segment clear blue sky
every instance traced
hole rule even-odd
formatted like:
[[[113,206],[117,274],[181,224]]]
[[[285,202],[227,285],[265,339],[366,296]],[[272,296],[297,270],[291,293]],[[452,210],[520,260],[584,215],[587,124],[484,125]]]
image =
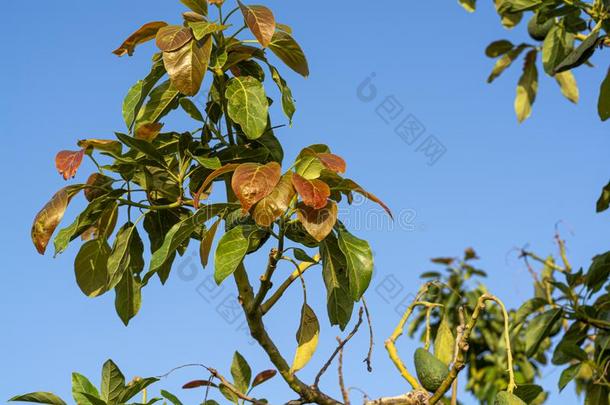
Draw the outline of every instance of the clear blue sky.
[[[394,305],[417,288],[419,272],[430,269],[429,257],[460,254],[468,245],[476,248],[482,258],[479,265],[490,273],[489,288],[512,306],[530,295],[530,280],[511,248],[529,243],[542,254],[552,253],[554,225],[562,219],[573,263],[587,267],[592,256],[609,248],[608,216],[594,214],[594,204],[601,187],[608,181],[609,128],[598,121],[595,111],[597,89],[607,66],[597,58],[598,69],[580,69],[576,74],[582,98],[577,107],[562,98],[553,80],[542,76],[533,118],[518,126],[512,110],[519,65],[490,86],[484,83],[493,63],[482,54],[487,43],[505,37],[518,41],[524,31],[505,32],[487,1],[475,15],[468,14],[455,3],[390,1],[292,2],[269,0],[278,21],[291,24],[310,61],[311,75],[306,81],[288,72],[286,76],[299,105],[294,126],[278,131],[290,159],[306,144],[325,142],[348,161],[348,174],[385,200],[395,212],[416,213],[413,229],[363,229],[354,232],[369,239],[376,254],[376,276],[369,297],[377,334],[374,373],[368,376],[360,361],[365,355],[367,335],[361,333],[347,351],[346,382],[376,396],[407,391],[381,346],[399,318]],[[3,141],[1,167],[4,178],[0,238],[3,280],[0,287],[0,317],[1,399],[32,390],[51,390],[70,400],[70,372],[76,370],[98,381],[100,366],[106,358],[113,358],[129,377],[157,375],[183,363],[202,362],[227,372],[232,352],[238,347],[257,371],[271,366],[268,361],[233,324],[226,323],[215,309],[229,293],[230,285],[208,304],[200,293],[210,270],[189,274],[189,265],[196,262],[193,251],[178,263],[182,276],[176,271],[163,289],[155,283],[144,291],[143,310],[127,329],[114,313],[112,293],[94,301],[83,296],[75,284],[72,263],[78,247],[73,246],[58,259],[38,256],[28,238],[32,217],[64,182],[54,170],[53,159],[57,150],[73,148],[79,137],[110,137],[124,126],[119,110],[126,90],[147,72],[152,45],[141,47],[133,58],[119,59],[110,53],[132,30],[149,21],[164,19],[177,23],[183,7],[176,1],[133,0],[30,2],[4,0],[0,6],[4,21],[0,28],[0,41],[4,54],[0,70],[0,131]],[[413,114],[448,150],[434,166],[427,165],[425,155],[403,141],[375,112],[376,105],[390,94],[404,106],[404,115]],[[300,374],[308,381],[329,354],[338,331],[327,327],[320,273],[309,274],[312,302],[324,326],[321,345],[311,367]],[[291,358],[300,297],[295,291],[294,298],[273,313],[268,324],[271,333]],[[163,388],[181,394],[179,387],[188,380],[207,376],[194,369],[181,371],[163,382]],[[392,275],[405,289],[388,304],[374,289]],[[356,97],[358,85],[374,71],[378,98],[366,104]],[[273,404],[292,397],[279,379],[268,386],[266,394]],[[560,371],[551,366],[543,372],[554,389]],[[550,403],[575,403],[571,388],[559,398],[553,397]],[[336,387],[334,370],[325,377],[325,387]],[[403,342],[400,352],[411,353],[415,344]],[[184,396],[190,404],[202,399],[191,395]],[[185,124],[177,118],[167,126]],[[252,270],[263,261],[252,260]],[[82,181],[88,167],[77,178]]]

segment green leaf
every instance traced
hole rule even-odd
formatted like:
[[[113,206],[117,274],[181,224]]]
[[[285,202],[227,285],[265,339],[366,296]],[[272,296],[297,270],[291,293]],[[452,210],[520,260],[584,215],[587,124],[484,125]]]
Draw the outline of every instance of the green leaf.
[[[434,356],[448,366],[452,362],[455,349],[455,339],[451,330],[447,316],[444,316],[438,328],[434,343]]]
[[[188,24],[191,28],[193,30],[193,34],[198,41],[202,39],[206,36],[210,34],[222,31],[230,27],[227,25],[222,25],[210,22],[204,21],[198,22],[191,22]]]
[[[142,106],[146,98],[156,83],[165,75],[166,71],[161,58],[160,57],[161,54],[157,54],[158,59],[153,64],[151,71],[144,79],[139,81],[130,88],[123,102],[122,112],[124,120],[128,129],[132,128],[135,118],[139,113]]]
[[[141,306],[141,283],[130,273],[124,275],[116,286],[115,291],[116,294],[115,299],[115,307],[116,311],[123,323],[127,326],[130,320],[138,313]]]
[[[306,253],[303,249],[299,248],[295,248],[294,251],[294,255],[295,259],[302,262],[317,263],[318,261],[314,259]]]
[[[231,367],[231,374],[233,378],[234,385],[239,391],[243,393],[247,393],[250,386],[252,374],[251,369],[249,365],[245,359],[240,353],[236,351],[234,355]]]
[[[527,357],[532,357],[537,351],[544,339],[548,337],[552,329],[556,322],[560,321],[563,313],[562,309],[552,309],[537,316],[531,320],[525,332],[525,349]]]
[[[522,44],[508,52],[503,55],[497,61],[490,75],[487,80],[488,83],[491,83],[505,71],[519,56],[527,47],[527,44]]]
[[[201,263],[204,268],[208,266],[207,265],[209,260],[209,256],[214,238],[216,234],[219,225],[221,221],[220,219],[214,222],[206,232],[201,242],[200,249],[200,257]]]
[[[600,213],[606,210],[610,207],[610,181],[602,190],[602,192],[597,202],[596,207],[596,212]],[[608,96],[610,97],[610,93]]]
[[[137,115],[137,123],[157,122],[171,110],[177,106],[174,105],[179,95],[179,91],[171,86],[170,80],[167,80],[155,88],[150,94],[149,100],[142,110],[141,109]]]
[[[575,68],[587,62],[594,53],[600,39],[598,31],[593,31],[582,41],[578,47],[570,52],[554,69],[554,73],[558,73]]]
[[[292,124],[292,119],[294,114],[296,110],[294,98],[293,98],[291,89],[288,86],[286,82],[280,74],[278,70],[274,66],[268,65],[271,72],[272,78],[278,87],[282,95],[281,99],[283,111],[289,120],[290,124]]]
[[[528,404],[535,400],[543,391],[542,387],[535,384],[519,384],[515,390],[514,390],[513,394],[520,398],[523,401]]]
[[[523,303],[516,313],[515,318],[512,324],[512,328],[520,324],[525,321],[528,316],[532,314],[539,309],[546,305],[547,301],[541,298],[532,298]]]
[[[301,316],[300,325],[296,335],[298,345],[290,371],[292,373],[300,370],[308,364],[316,350],[318,345],[319,339],[320,328],[318,320],[313,309],[304,303],[301,310]]]
[[[160,380],[157,378],[149,377],[147,378],[141,378],[136,381],[130,382],[122,391],[118,400],[118,404],[124,404],[146,388]],[[150,402],[147,403],[150,404]]]
[[[467,11],[472,13],[473,12],[476,10],[476,0],[458,0],[458,3]]]
[[[188,98],[181,98],[180,101],[180,105],[185,112],[192,118],[196,120],[201,122],[205,122],[205,120],[202,114],[193,102]]]
[[[598,101],[598,112],[599,116],[602,121],[606,121],[610,116],[610,69],[609,69],[606,76],[601,85],[600,90]]]
[[[225,385],[224,384],[220,384],[219,386],[219,390],[224,397],[229,401],[237,405],[239,404],[239,399],[237,395],[230,389]]]
[[[538,89],[538,73],[536,65],[537,50],[531,50],[526,56],[522,74],[518,82],[514,106],[518,121],[522,122],[530,116],[532,111],[532,106],[535,101]]]
[[[562,371],[558,384],[559,391],[562,391],[567,385],[570,382],[578,375],[582,367],[582,363],[578,363],[568,367]]]
[[[244,226],[237,226],[223,235],[219,241],[215,255],[215,272],[214,276],[216,283],[220,285],[226,278],[233,274],[242,261],[248,251],[249,243],[249,237],[252,227]]]
[[[207,0],[180,0],[182,4],[183,4],[191,10],[195,12],[204,16],[207,16],[208,11],[208,7]]]
[[[262,83],[252,77],[234,77],[229,81],[226,92],[226,97],[228,101],[228,113],[231,119],[240,125],[245,135],[250,139],[257,139],[262,135],[267,127],[268,101]]]
[[[609,392],[607,387],[593,383],[588,385],[587,389],[586,394],[584,405],[609,405]]]
[[[125,134],[115,133],[116,137],[123,143],[129,146],[130,148],[135,150],[154,160],[163,166],[165,165],[165,161],[163,157],[159,151],[148,141],[142,139],[138,139]]]
[[[369,285],[372,277],[373,269],[373,258],[371,249],[369,243],[356,237],[350,233],[342,226],[338,226],[338,244],[346,259],[347,272],[349,281],[349,285],[351,296],[355,301],[359,301]]]
[[[99,398],[99,393],[96,387],[84,376],[78,373],[74,372],[72,375],[72,394],[74,399],[77,404],[82,405],[96,405],[91,403],[82,393],[86,393]]]
[[[221,160],[217,157],[206,157],[194,156],[195,160],[202,166],[208,169],[215,170],[219,169],[222,165]]]
[[[276,30],[269,45],[270,50],[291,69],[305,77],[309,76],[309,69],[307,61],[303,51],[296,41],[292,37],[290,34],[280,30]]]
[[[181,401],[174,395],[167,391],[163,390],[160,391],[160,392],[163,397],[165,398],[174,405],[183,405]]]
[[[329,318],[331,325],[338,325],[343,331],[351,319],[354,303],[350,295],[345,257],[339,248],[337,239],[331,234],[324,240],[320,246],[320,251],[323,267],[322,272],[323,278],[327,291],[327,309]]]
[[[500,56],[505,54],[514,48],[514,45],[510,41],[506,40],[499,40],[493,42],[488,45],[485,51],[486,56],[493,58]]]
[[[130,265],[136,264],[136,268],[132,271],[135,275],[140,273],[142,269],[137,267],[144,264],[142,256],[143,252],[143,247],[142,242],[136,227],[131,223],[126,223],[118,232],[112,250],[108,259],[108,268],[109,282],[108,289],[114,288],[119,282]]]
[[[592,294],[599,291],[606,282],[610,274],[610,251],[600,255],[595,256],[591,265],[586,275],[586,284]]]
[[[562,93],[570,102],[577,103],[579,99],[579,90],[574,76],[571,71],[564,71],[566,72],[557,73],[555,76],[556,81],[560,87]]]
[[[104,364],[102,369],[101,390],[101,398],[108,403],[118,401],[122,392],[125,387],[125,380],[123,374],[115,363],[111,360],[107,360]]]
[[[571,51],[573,49],[574,35],[569,33],[560,25],[554,25],[547,35],[543,43],[542,58],[543,66],[546,73],[552,76],[556,67]]]
[[[109,280],[107,264],[110,253],[110,248],[106,241],[100,240],[92,240],[83,244],[75,259],[74,265],[77,283],[83,293],[89,297],[96,297],[106,292]]]
[[[13,397],[9,401],[27,402],[54,405],[67,405],[62,399],[55,395],[51,393],[45,392],[35,392]]]

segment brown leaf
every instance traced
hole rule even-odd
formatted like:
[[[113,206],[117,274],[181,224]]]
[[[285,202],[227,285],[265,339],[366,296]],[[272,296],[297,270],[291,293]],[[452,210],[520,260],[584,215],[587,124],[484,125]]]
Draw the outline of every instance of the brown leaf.
[[[156,35],[156,43],[158,48],[165,52],[171,52],[177,50],[193,39],[193,37],[191,29],[187,27],[173,25],[171,26],[165,26],[158,31]]]
[[[293,185],[305,204],[315,209],[320,209],[326,206],[330,195],[330,188],[326,183],[318,179],[308,180],[299,175],[294,173],[292,177]]]
[[[468,260],[479,259],[479,258],[476,252],[473,248],[470,247],[466,249],[464,253],[464,260]]]
[[[206,387],[208,386],[213,387],[217,387],[217,385],[210,381],[206,380],[195,380],[185,384],[182,388],[185,389],[191,389],[201,387]]]
[[[86,150],[86,153],[91,153],[93,149],[100,150],[98,151],[108,152],[114,155],[120,155],[122,152],[122,145],[119,141],[102,139],[84,139],[79,141],[78,141],[77,145],[82,148]]]
[[[138,125],[135,132],[135,138],[145,140],[151,143],[155,139],[162,129],[164,125],[163,123],[155,122],[147,123]]]
[[[432,263],[439,264],[448,265],[452,264],[455,260],[455,258],[445,257],[436,257],[438,258],[434,258],[430,259]]]
[[[342,191],[346,191],[355,192],[362,195],[372,201],[378,204],[387,212],[389,216],[393,219],[393,216],[391,211],[387,205],[377,197],[371,193],[370,193],[365,190],[359,185],[352,180],[348,179],[344,179],[341,183],[333,188]]]
[[[337,220],[338,210],[337,205],[334,201],[330,201],[325,208],[318,209],[314,209],[300,202],[297,207],[297,216],[299,220],[303,225],[309,234],[319,242],[325,239],[332,230]]]
[[[194,206],[197,210],[199,207],[199,202],[202,196],[202,193],[207,190],[209,185],[218,177],[227,173],[233,172],[239,165],[235,163],[225,165],[220,168],[215,170],[207,177],[193,197],[194,202]]]
[[[265,227],[270,227],[272,223],[286,211],[296,193],[292,184],[292,172],[290,171],[284,174],[271,193],[256,204],[252,213],[252,217],[258,225]]]
[[[330,153],[318,153],[317,156],[319,160],[323,163],[326,168],[333,171],[337,173],[345,173],[346,169],[346,163],[344,159],[337,155]]]
[[[86,150],[82,149],[78,151],[61,151],[56,155],[55,162],[56,167],[62,177],[63,175],[64,181],[74,177],[76,173],[82,162],[84,155],[85,151]]]
[[[58,191],[36,216],[32,225],[31,236],[33,242],[37,250],[40,254],[44,254],[49,241],[53,233],[62,219],[69,203],[74,196],[82,187],[68,186]]]
[[[155,22],[148,23],[144,25],[128,37],[113,53],[120,57],[126,54],[132,56],[134,52],[136,46],[140,44],[148,41],[153,39],[156,35],[159,30],[168,24],[164,22],[159,21]]]
[[[263,47],[267,47],[271,41],[274,34],[276,25],[274,16],[271,10],[266,7],[258,5],[248,6],[244,5],[240,0],[238,3],[247,25],[258,41]]]
[[[204,76],[207,70],[212,48],[212,37],[208,36],[202,44],[195,40],[191,41],[182,47],[172,52],[163,52],[163,59],[164,65],[170,77],[172,86],[183,94],[193,96],[199,92]]]
[[[90,202],[99,197],[105,194],[111,190],[111,185],[114,179],[97,172],[90,175],[86,183],[87,186],[84,190],[84,194],[87,200]]]
[[[238,166],[233,175],[231,185],[233,190],[240,202],[244,211],[249,211],[252,206],[271,193],[280,180],[281,174],[281,166],[276,162],[271,162],[264,165],[256,163],[245,163]]]
[[[269,380],[274,377],[277,373],[277,371],[272,369],[268,369],[270,370],[265,370],[256,375],[252,383],[252,388],[253,388]]]

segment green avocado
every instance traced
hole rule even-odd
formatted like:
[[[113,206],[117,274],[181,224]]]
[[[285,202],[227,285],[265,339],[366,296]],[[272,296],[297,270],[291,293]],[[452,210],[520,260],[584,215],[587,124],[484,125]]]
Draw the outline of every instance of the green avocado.
[[[550,30],[554,24],[554,19],[549,19],[540,25],[537,20],[539,18],[535,14],[529,21],[527,26],[528,32],[531,38],[537,41],[543,41],[546,37]]]
[[[506,391],[502,391],[497,394],[495,398],[494,405],[528,405],[518,397],[513,394]]]
[[[443,381],[448,375],[449,371],[446,365],[426,350],[422,348],[418,348],[415,352],[414,356],[414,360],[417,376],[420,382],[425,389],[431,392],[435,391],[439,388]]]

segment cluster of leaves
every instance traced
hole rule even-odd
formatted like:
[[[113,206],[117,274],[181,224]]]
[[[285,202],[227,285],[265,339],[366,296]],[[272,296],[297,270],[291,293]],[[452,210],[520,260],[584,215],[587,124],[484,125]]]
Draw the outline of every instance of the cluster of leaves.
[[[498,59],[487,81],[491,83],[525,52],[523,72],[518,82],[514,106],[519,123],[530,117],[538,90],[538,69],[537,64],[540,59],[544,72],[549,76],[554,77],[565,97],[575,103],[579,100],[579,90],[572,70],[585,65],[592,66],[590,59],[599,50],[610,44],[608,34],[610,27],[610,5],[607,1],[595,0],[591,2],[564,0],[495,0],[495,6],[504,27],[511,29],[519,25],[525,15],[530,19],[527,25],[529,35],[534,42],[515,44],[505,39],[494,41],[485,49],[486,56]],[[610,70],[601,85],[598,101],[598,114],[602,120],[610,119]],[[475,10],[476,0],[460,0],[460,4],[471,13]]]
[[[128,383],[118,366],[112,360],[108,360],[103,364],[99,390],[87,377],[76,372],[72,373],[72,396],[77,405],[150,405],[161,401],[165,404],[183,405],[177,396],[165,390],[160,390],[160,397],[148,398],[148,391],[152,385],[160,381],[160,377],[134,378]],[[196,389],[202,387],[206,390],[203,405],[218,405],[217,401],[208,398],[210,389],[216,390],[232,403],[238,404],[243,402],[243,398],[250,394],[252,390],[273,378],[278,373],[274,370],[264,370],[252,378],[252,371],[247,361],[239,352],[235,352],[230,370],[233,381],[229,381],[215,370],[207,380],[193,380],[183,385],[183,389]],[[66,405],[65,401],[53,393],[45,392],[34,392],[13,397],[9,400],[14,401],[54,405]],[[133,398],[142,393],[140,402]],[[256,402],[262,404],[267,400],[261,399]],[[215,379],[220,380],[218,384],[214,383]]]
[[[164,22],[149,22],[132,34],[114,53],[119,56],[133,54],[137,45],[155,39],[160,52],[154,55],[151,72],[129,90],[123,105],[123,115],[129,133],[116,133],[116,140],[86,139],[78,142],[79,150],[58,152],[56,167],[65,180],[75,176],[85,156],[90,157],[99,169],[84,183],[67,186],[57,192],[36,217],[32,229],[32,238],[38,251],[44,253],[70,202],[82,190],[89,204],[72,223],[58,232],[54,239],[55,255],[64,252],[70,242],[80,237],[85,241],[75,259],[76,281],[85,295],[95,297],[114,289],[116,294],[116,311],[126,325],[141,307],[141,290],[155,274],[163,284],[168,279],[175,257],[184,253],[191,241],[200,242],[201,262],[205,268],[219,224],[224,220],[226,233],[219,240],[215,255],[215,279],[220,284],[240,266],[245,256],[258,250],[271,237],[278,239],[278,260],[286,258],[285,238],[307,248],[319,248],[322,257],[324,281],[328,289],[328,307],[331,323],[344,328],[350,319],[354,302],[360,300],[370,281],[373,267],[369,244],[353,235],[337,219],[337,203],[345,197],[350,203],[354,192],[384,204],[354,182],[341,176],[346,169],[345,161],[324,145],[312,145],[302,151],[288,170],[282,174],[283,149],[273,132],[269,116],[270,100],[264,89],[265,65],[281,94],[282,109],[290,121],[296,110],[290,88],[266,55],[267,48],[297,73],[307,77],[309,70],[303,51],[293,38],[289,27],[276,23],[272,12],[264,6],[247,6],[241,3],[223,18],[221,4],[217,4],[219,15],[214,22],[208,14],[208,2],[201,0],[183,1],[191,10],[183,14],[184,25],[169,25]],[[163,132],[162,118],[179,107],[201,125],[195,132]],[[224,202],[203,204],[211,195],[213,182],[226,182],[228,199]],[[214,74],[203,112],[195,102],[207,72]],[[229,17],[240,11],[245,23],[231,35],[225,35],[231,27]],[[148,271],[144,271],[145,243],[140,235],[143,229],[148,236],[151,254]],[[315,261],[296,245],[292,249],[297,260]],[[256,40],[240,40],[237,35],[248,28]],[[139,215],[133,220],[132,210],[138,210]],[[125,223],[114,233],[118,221]]]

